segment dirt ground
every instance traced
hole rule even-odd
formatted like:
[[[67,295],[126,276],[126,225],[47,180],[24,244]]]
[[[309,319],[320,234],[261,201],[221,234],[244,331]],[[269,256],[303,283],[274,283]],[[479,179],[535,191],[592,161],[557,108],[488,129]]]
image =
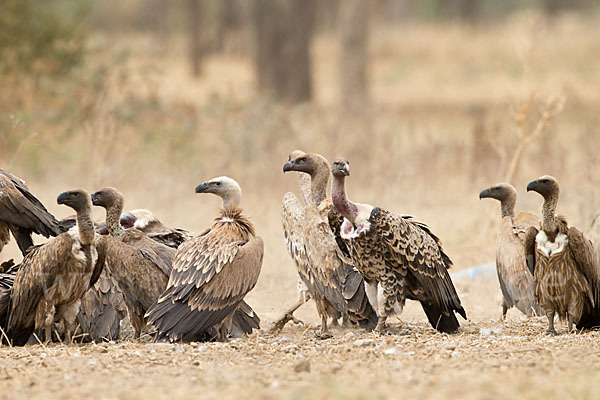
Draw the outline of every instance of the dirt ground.
[[[505,323],[499,322],[498,287],[495,281],[463,280],[456,283],[470,320],[462,324],[460,332],[454,335],[440,335],[429,327],[418,305],[410,303],[400,321],[393,322],[388,335],[379,335],[355,329],[333,331],[333,338],[322,339],[317,336],[317,319],[314,305],[309,303],[299,310],[298,317],[305,322],[304,326],[288,325],[278,334],[268,334],[268,329],[278,313],[295,299],[279,298],[268,311],[256,302],[260,296],[248,299],[263,316],[263,330],[242,340],[236,339],[226,343],[158,344],[147,342],[126,342],[64,346],[56,345],[0,349],[0,399],[71,398],[132,399],[185,398],[221,399],[226,398],[302,399],[317,398],[449,398],[477,399],[500,398],[595,398],[600,388],[600,333],[566,334],[566,325],[558,324],[559,336],[545,336],[546,320],[542,317],[525,320],[514,308]]]

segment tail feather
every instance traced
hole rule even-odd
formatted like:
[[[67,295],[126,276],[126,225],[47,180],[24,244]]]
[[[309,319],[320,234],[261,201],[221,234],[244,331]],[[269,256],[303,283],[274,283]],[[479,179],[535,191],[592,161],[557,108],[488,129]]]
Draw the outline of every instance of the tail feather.
[[[453,311],[447,312],[445,313],[440,309],[434,305],[421,302],[423,309],[426,314],[429,321],[432,327],[440,332],[445,333],[455,333],[458,329],[460,325]],[[466,315],[463,308],[462,312],[459,310],[457,310],[462,316],[466,318]]]

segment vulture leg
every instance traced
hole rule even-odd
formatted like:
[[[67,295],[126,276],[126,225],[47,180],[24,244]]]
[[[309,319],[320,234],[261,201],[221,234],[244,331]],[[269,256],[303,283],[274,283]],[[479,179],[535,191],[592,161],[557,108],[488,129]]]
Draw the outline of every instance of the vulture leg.
[[[321,318],[322,321],[321,326],[321,334],[327,334],[329,330],[328,327],[327,321],[327,317],[326,315],[322,315]]]
[[[549,323],[547,331],[548,334],[552,335],[556,335],[556,332],[554,326],[554,322],[555,310],[553,309],[546,312],[546,313]]]
[[[569,313],[568,316],[568,332],[570,333],[574,333],[577,331],[573,329],[574,322],[574,318],[572,314]]]
[[[502,309],[502,314],[501,319],[503,322],[506,318],[506,316],[508,309],[508,308],[505,302],[503,300]]]
[[[331,325],[332,327],[336,327],[336,328],[340,326],[339,323],[339,322],[334,316],[332,319]]]
[[[342,318],[342,327],[345,328],[350,328],[352,325],[349,318],[348,314],[344,313],[343,317]]]
[[[306,296],[302,296],[296,303],[285,312],[283,316],[278,319],[274,322],[272,327],[270,330],[271,333],[276,333],[282,330],[285,325],[290,321],[291,321],[298,325],[304,325],[304,322],[300,320],[293,316],[293,314],[298,308],[311,299],[309,294],[307,292]]]
[[[46,325],[45,327],[44,334],[45,336],[44,341],[46,345],[52,341],[52,326],[50,325]]]

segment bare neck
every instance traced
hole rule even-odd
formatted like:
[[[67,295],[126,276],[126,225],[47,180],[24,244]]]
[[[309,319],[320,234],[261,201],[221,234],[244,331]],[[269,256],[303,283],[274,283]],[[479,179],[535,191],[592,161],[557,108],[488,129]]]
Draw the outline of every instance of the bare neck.
[[[310,204],[312,196],[311,193],[311,180],[310,176],[304,173],[298,173],[299,177],[299,190],[304,202],[306,205]]]
[[[555,218],[558,199],[556,195],[552,195],[548,198],[545,198],[542,210],[543,219],[542,224],[542,228],[547,234],[551,234],[556,232],[558,225],[557,226],[556,216]]]
[[[223,208],[226,209],[240,208],[242,195],[240,191],[238,190],[231,190],[221,195],[223,203]]]
[[[315,204],[318,205],[327,198],[327,188],[329,181],[330,171],[327,165],[324,166],[327,168],[319,168],[316,172],[311,175],[311,187],[312,199]]]
[[[514,217],[514,208],[515,210],[516,199],[512,197],[509,197],[502,200],[501,201],[501,217],[503,218],[508,216],[509,217]]]
[[[77,223],[79,234],[79,239],[82,245],[89,245],[93,243],[95,237],[95,233],[94,226],[91,216],[91,206],[87,205],[81,210],[77,211]]]
[[[121,237],[125,232],[120,223],[120,217],[122,213],[124,205],[123,199],[116,199],[106,210],[106,225],[109,232],[112,236],[117,237]]]
[[[356,205],[347,198],[345,190],[345,177],[341,176],[333,176],[332,195],[332,200],[337,210],[346,218],[353,224],[355,220],[358,212]]]

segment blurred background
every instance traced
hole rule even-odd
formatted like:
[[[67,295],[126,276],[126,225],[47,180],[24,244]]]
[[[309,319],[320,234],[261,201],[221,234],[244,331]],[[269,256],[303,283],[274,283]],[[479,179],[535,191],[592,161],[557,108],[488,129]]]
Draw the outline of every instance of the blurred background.
[[[352,170],[347,187],[351,199],[414,215],[429,224],[443,241],[458,270],[495,259],[495,232],[501,216],[498,203],[478,200],[479,191],[502,180],[512,182],[520,192],[516,210],[540,211],[541,197],[524,191],[527,182],[543,174],[555,175],[563,187],[559,209],[573,225],[585,230],[600,207],[600,17],[598,0],[170,0],[3,0],[0,4],[0,153],[1,165],[26,180],[30,188],[59,219],[72,212],[55,204],[58,193],[78,186],[93,192],[107,185],[119,188],[126,195],[126,208],[150,208],[165,224],[199,232],[211,223],[220,201],[192,193],[195,185],[215,176],[228,175],[239,181],[244,191],[244,205],[266,243],[265,262],[258,292],[295,297],[295,270],[284,248],[280,221],[280,203],[284,192],[297,189],[297,178],[281,173],[289,152],[296,149],[349,158]],[[7,254],[19,258],[14,244]]]

